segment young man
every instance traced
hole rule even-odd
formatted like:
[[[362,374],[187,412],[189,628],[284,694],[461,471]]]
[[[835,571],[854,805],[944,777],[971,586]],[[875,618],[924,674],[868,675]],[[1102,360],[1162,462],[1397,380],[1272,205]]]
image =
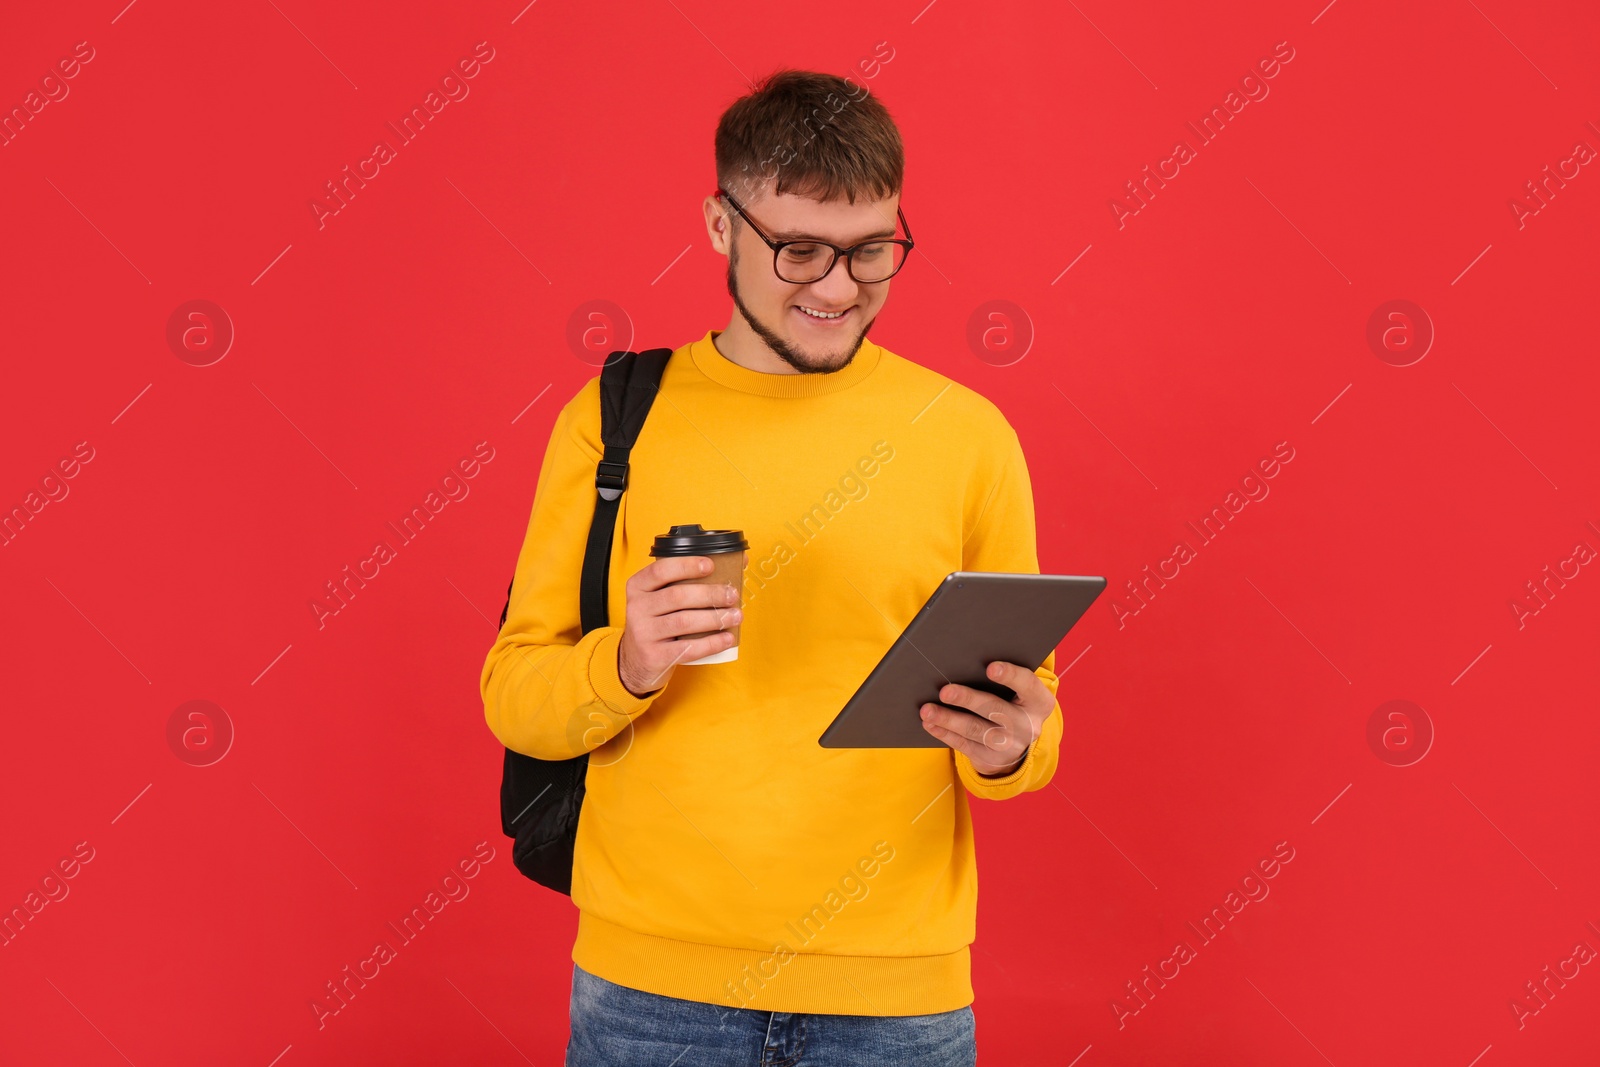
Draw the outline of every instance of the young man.
[[[922,709],[925,728],[949,747],[904,750],[822,749],[817,738],[940,581],[953,569],[1038,573],[1031,482],[1017,436],[996,406],[974,392],[866,340],[904,257],[901,139],[886,109],[854,83],[830,75],[782,71],[728,108],[715,134],[718,193],[703,202],[709,243],[728,258],[727,284],[736,309],[728,326],[674,351],[634,451],[611,556],[610,625],[580,634],[579,581],[601,451],[597,377],[559,412],[543,461],[507,618],[480,675],[487,723],[504,746],[546,760],[590,754],[571,888],[578,919],[567,1067],[618,1064],[971,1065],[976,1061],[969,946],[974,938],[977,880],[967,793],[996,801],[1045,786],[1055,771],[1062,728],[1053,655],[1037,670],[995,662],[989,676],[1018,693],[1015,702],[953,684]],[[707,557],[651,558],[653,537],[692,522],[742,530],[748,543],[741,615],[731,586],[674,583],[710,572]],[[682,666],[732,644],[732,624],[741,624],[737,660]]]

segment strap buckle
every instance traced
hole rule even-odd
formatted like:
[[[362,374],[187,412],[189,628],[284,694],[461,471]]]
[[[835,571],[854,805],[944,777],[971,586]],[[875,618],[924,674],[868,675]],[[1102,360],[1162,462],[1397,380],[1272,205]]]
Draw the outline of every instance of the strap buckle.
[[[616,500],[626,487],[628,465],[626,461],[619,462],[601,459],[597,465],[596,486],[600,496],[607,501]]]

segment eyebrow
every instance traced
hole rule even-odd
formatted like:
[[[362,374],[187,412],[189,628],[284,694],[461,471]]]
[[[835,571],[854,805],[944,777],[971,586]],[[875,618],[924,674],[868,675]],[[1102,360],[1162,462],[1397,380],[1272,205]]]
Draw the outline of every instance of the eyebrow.
[[[826,239],[813,234],[796,231],[778,231],[769,235],[775,242],[804,240],[825,243],[830,243]],[[865,235],[859,239],[856,243],[877,238],[886,238],[894,236],[896,229],[892,227],[885,231],[880,231]]]

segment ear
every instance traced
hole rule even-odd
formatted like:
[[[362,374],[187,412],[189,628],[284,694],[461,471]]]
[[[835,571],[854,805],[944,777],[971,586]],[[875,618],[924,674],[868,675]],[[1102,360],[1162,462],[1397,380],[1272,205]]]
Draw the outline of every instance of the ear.
[[[731,236],[725,213],[717,197],[709,196],[703,201],[703,210],[708,234],[714,249],[722,254],[729,254],[729,243]]]

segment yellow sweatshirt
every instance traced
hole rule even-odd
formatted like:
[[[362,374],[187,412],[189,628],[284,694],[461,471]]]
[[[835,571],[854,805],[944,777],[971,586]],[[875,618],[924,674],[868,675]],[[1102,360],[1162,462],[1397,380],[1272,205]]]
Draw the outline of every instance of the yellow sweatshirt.
[[[1038,573],[1031,480],[1017,436],[1001,412],[980,394],[866,340],[847,367],[828,374],[766,374],[741,367],[718,352],[713,331],[674,352],[635,448],[616,528],[609,583],[610,625],[580,634],[579,584],[600,455],[599,378],[592,379],[560,410],[544,455],[506,620],[480,674],[487,725],[505,747],[544,760],[590,755],[571,889],[580,918],[572,959],[586,970],[623,986],[699,1002],[769,1011],[885,1016],[946,1012],[972,1003],[969,946],[975,937],[977,875],[967,793],[995,801],[1046,786],[1057,765],[1063,717],[1058,703],[1014,774],[984,779],[965,755],[947,747],[901,750],[822,748],[817,739],[946,575],[955,570]],[[638,698],[622,687],[617,662],[629,577],[650,563],[654,536],[686,523],[743,530],[750,547],[737,661],[677,668],[664,688]],[[1055,694],[1054,652],[1036,672]]]

